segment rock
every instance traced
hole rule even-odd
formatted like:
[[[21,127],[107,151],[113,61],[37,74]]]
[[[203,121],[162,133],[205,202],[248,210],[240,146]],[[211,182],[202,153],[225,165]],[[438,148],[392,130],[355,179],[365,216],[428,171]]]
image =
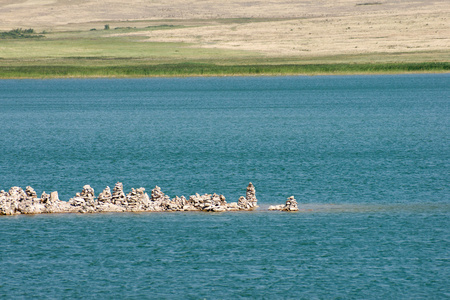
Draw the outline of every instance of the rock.
[[[257,200],[255,194],[255,189],[252,183],[248,185],[245,197],[240,197],[239,202],[227,203],[225,196],[214,193],[201,195],[197,193],[189,197],[189,200],[182,196],[180,197],[176,196],[172,199],[161,191],[161,188],[157,186],[151,191],[151,199],[143,187],[131,190],[126,196],[123,190],[123,185],[120,181],[115,184],[112,194],[109,187],[104,188],[96,200],[94,189],[89,185],[85,185],[80,193],[76,193],[76,195],[67,202],[60,200],[57,191],[48,194],[44,191],[39,199],[33,187],[27,186],[25,191],[19,187],[11,187],[8,192],[0,190],[0,215],[51,213],[72,213],[76,212],[85,213],[105,212],[140,211],[194,211],[217,212],[244,210],[251,210],[257,208]],[[289,204],[289,210],[295,210],[297,206],[295,199],[291,198]]]
[[[177,196],[171,200],[168,204],[168,209],[172,211],[183,211],[185,206],[188,204],[188,200],[183,196],[179,197]]]
[[[151,200],[149,204],[148,209],[150,211],[163,211],[167,210],[171,211],[175,209],[177,205],[171,201],[170,197],[164,194],[159,186],[155,186],[155,187],[152,191],[151,196]]]
[[[238,200],[238,204],[237,202],[239,208],[242,209],[247,209],[248,205],[247,201],[245,197],[241,196]]]
[[[268,210],[281,210],[279,211],[283,210],[283,209],[285,205],[281,204],[279,205],[273,205],[269,206]]]
[[[57,191],[50,193],[50,201],[49,201],[45,204],[45,212],[48,213],[72,213],[77,211],[77,208],[71,205],[70,204],[69,202],[61,201],[58,196],[58,192]]]
[[[21,212],[17,212],[14,206],[14,204],[8,201],[4,201],[0,200],[0,215],[14,215],[19,213]]]
[[[131,192],[126,196],[128,210],[133,211],[142,211],[146,210],[149,206],[150,205],[150,201],[149,197],[147,193],[145,193],[145,188],[142,187],[137,189],[132,188]]]
[[[162,192],[160,187],[159,186],[155,186],[155,187],[152,191],[151,196],[151,200],[154,202],[161,202],[167,200],[167,199],[166,195]]]
[[[294,196],[290,196],[287,200],[285,205],[277,205],[271,206],[270,205],[269,210],[290,211],[299,211],[298,205],[296,200],[295,200]]]
[[[69,200],[69,204],[73,206],[85,206],[86,204],[86,200],[81,197],[74,197]]]
[[[238,203],[234,202],[227,204],[227,210],[230,211],[238,211],[239,209]]]
[[[27,200],[19,204],[19,207],[20,213],[25,214],[37,214],[44,213],[45,211],[45,205],[36,201],[37,202],[35,202],[31,200]]]
[[[11,187],[8,193],[10,198],[14,201],[19,201],[17,202],[23,201],[27,199],[27,195],[23,190],[22,188],[15,186],[16,187]]]
[[[94,189],[88,185],[84,185],[83,188],[82,192],[80,193],[80,197],[84,199],[86,203],[87,206],[91,206],[92,207],[96,206],[95,200],[95,196]]]
[[[113,192],[111,202],[114,204],[119,205],[123,205],[127,203],[125,193],[124,195],[123,189],[123,185],[121,182],[117,182],[115,185],[114,189],[113,187]]]
[[[292,196],[287,199],[286,204],[284,210],[289,211],[297,211],[299,210],[297,201],[295,200],[294,196]]]
[[[25,192],[27,196],[27,198],[31,199],[36,198],[37,198],[37,194],[33,188],[29,186],[27,186]]]
[[[43,192],[41,195],[41,198],[40,199],[41,203],[46,203],[50,204],[50,195],[48,194],[44,191]]]
[[[109,186],[107,186],[98,196],[98,197],[97,201],[102,204],[111,203],[112,199],[112,196],[111,191]]]
[[[88,185],[84,185],[81,193],[77,193],[75,197],[70,199],[69,202],[70,208],[69,206],[68,210],[71,211],[75,210],[82,213],[90,212],[94,212],[98,206],[98,202],[95,200],[95,196],[94,189]]]
[[[59,192],[55,191],[51,193],[50,196],[50,202],[52,203],[56,203],[60,201],[58,194],[58,193]]]
[[[96,210],[98,212],[123,212],[127,209],[121,206],[115,205],[111,203],[100,203]]]
[[[12,187],[8,193],[0,192],[0,214],[6,215],[21,214],[36,214],[45,213],[62,212],[62,207],[58,207],[63,202],[59,200],[57,192],[53,192],[49,195],[44,191],[39,199],[36,193],[31,187],[27,186],[26,191],[24,191],[19,187]]]
[[[5,190],[1,190],[0,193],[0,215],[12,215],[19,214],[20,212],[16,210],[16,202],[10,197],[9,193],[4,191]]]
[[[241,196],[238,201],[238,206],[240,210],[252,210],[258,207],[257,202],[255,189],[252,183],[250,182],[247,188],[246,195],[246,197]]]
[[[223,195],[213,194],[209,194],[199,195],[198,193],[190,196],[188,203],[190,206],[198,210],[209,211],[223,211],[227,210],[227,204]],[[186,210],[185,206],[182,210]]]

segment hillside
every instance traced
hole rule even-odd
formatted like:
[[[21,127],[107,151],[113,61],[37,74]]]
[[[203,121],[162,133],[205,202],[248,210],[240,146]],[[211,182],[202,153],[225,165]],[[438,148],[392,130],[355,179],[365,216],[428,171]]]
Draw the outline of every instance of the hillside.
[[[31,65],[79,65],[97,63],[103,66],[166,63],[210,63],[226,65],[267,64],[290,64],[383,63],[399,63],[450,62],[450,7],[447,0],[428,1],[424,0],[411,1],[397,0],[366,1],[362,0],[320,1],[293,0],[279,1],[260,1],[234,0],[225,2],[212,0],[196,1],[175,0],[170,2],[134,0],[125,2],[116,0],[24,0],[20,1],[2,0],[0,4],[0,30],[7,31],[18,28],[30,28],[44,36],[38,39],[0,41],[0,57],[4,66]],[[90,59],[88,63],[83,60]]]

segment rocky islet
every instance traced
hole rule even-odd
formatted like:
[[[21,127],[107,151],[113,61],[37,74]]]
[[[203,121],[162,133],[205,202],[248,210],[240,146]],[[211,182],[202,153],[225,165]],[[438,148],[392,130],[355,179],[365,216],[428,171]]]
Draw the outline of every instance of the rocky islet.
[[[34,214],[51,213],[89,213],[112,212],[149,212],[182,211],[225,212],[230,211],[250,211],[258,208],[255,187],[251,182],[247,187],[246,196],[241,196],[237,202],[228,203],[224,195],[215,194],[199,194],[191,195],[188,200],[185,196],[171,198],[163,193],[157,185],[151,192],[150,196],[145,192],[145,188],[132,188],[128,194],[124,194],[123,183],[117,182],[112,191],[108,185],[96,198],[94,189],[89,185],[84,185],[82,191],[68,201],[61,201],[56,191],[48,194],[44,191],[39,198],[33,187],[27,186],[25,190],[20,187],[11,187],[8,192],[0,191],[0,215]],[[291,211],[299,211],[297,202],[292,195],[284,205],[269,206],[269,210]]]
[[[171,198],[163,193],[160,187],[156,186],[151,192],[150,196],[145,192],[145,188],[132,188],[128,194],[124,194],[123,184],[119,182],[114,185],[113,191],[108,185],[96,198],[94,189],[89,185],[85,185],[80,193],[78,193],[68,201],[63,201],[59,199],[58,192],[53,192],[48,194],[44,191],[39,197],[33,188],[28,185],[24,191],[21,187],[11,187],[6,193],[4,190],[0,191],[0,215],[34,214],[51,213],[88,213],[111,212],[152,212],[175,211],[196,211],[215,212],[238,211],[249,211],[258,208],[255,188],[252,183],[248,184],[246,195],[239,198],[238,202],[234,202],[228,203],[224,195],[212,194],[207,194],[201,195],[197,193],[192,195],[188,199],[184,196]]]

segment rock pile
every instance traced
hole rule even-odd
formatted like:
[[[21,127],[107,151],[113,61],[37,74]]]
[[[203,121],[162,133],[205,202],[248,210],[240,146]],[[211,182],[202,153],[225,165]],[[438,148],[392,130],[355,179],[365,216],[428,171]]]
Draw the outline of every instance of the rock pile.
[[[28,186],[25,191],[19,187],[11,187],[9,191],[5,192],[4,190],[0,191],[0,215],[32,214],[63,212],[71,212],[70,203],[59,200],[57,191],[50,194],[43,192],[39,199],[34,189]]]
[[[190,196],[189,200],[189,204],[193,210],[198,210],[214,212],[235,211],[239,210],[238,203],[227,203],[225,196],[216,194],[213,194],[208,194],[200,195],[198,194]]]
[[[145,193],[145,188],[142,187],[137,189],[132,188],[130,194],[129,192],[126,196],[126,202],[127,210],[132,211],[144,211],[149,207],[150,201],[149,197],[147,193]]]
[[[283,204],[279,205],[270,206],[269,209],[270,210],[290,211],[299,211],[298,204],[294,196],[289,196],[291,197],[287,198],[286,204],[284,206]]]
[[[247,188],[246,197],[241,196],[238,201],[238,206],[240,210],[252,210],[258,207],[257,204],[257,200],[255,194],[255,189],[252,183],[250,182]]]
[[[108,186],[98,195],[98,199],[99,204],[107,204],[111,203],[112,197],[111,191],[109,186]]]
[[[34,189],[28,186],[25,191],[19,187],[12,187],[8,192],[0,191],[0,215],[30,214],[49,213],[77,213],[118,212],[124,212],[126,211],[135,212],[186,211],[196,211],[217,212],[247,210],[252,210],[258,207],[255,192],[255,188],[251,182],[247,188],[246,198],[241,197],[237,203],[227,203],[225,196],[216,194],[192,195],[187,199],[183,196],[172,199],[161,191],[161,188],[157,186],[152,190],[150,199],[144,188],[131,189],[129,193],[125,195],[122,183],[119,182],[114,186],[112,194],[110,188],[106,187],[96,198],[94,189],[90,185],[85,185],[80,193],[76,193],[76,195],[67,202],[59,200],[57,192],[52,192],[50,195],[43,192],[39,199]]]
[[[126,203],[126,197],[123,191],[123,185],[121,182],[117,182],[114,187],[113,190],[111,201],[111,203],[117,205],[121,205]]]

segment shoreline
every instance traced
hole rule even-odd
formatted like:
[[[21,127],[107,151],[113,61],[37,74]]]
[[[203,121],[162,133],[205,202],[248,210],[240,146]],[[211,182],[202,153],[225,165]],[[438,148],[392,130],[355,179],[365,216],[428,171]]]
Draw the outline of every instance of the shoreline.
[[[230,65],[225,65],[193,63],[164,64],[156,65],[121,65],[103,66],[65,65],[54,66],[50,65],[12,66],[0,66],[0,79],[47,79],[70,78],[151,78],[160,77],[164,78],[179,77],[211,77],[234,76],[299,76],[344,75],[388,75],[411,74],[443,74],[450,73],[450,62],[418,62],[414,63],[363,63],[299,64],[260,64],[244,65],[240,64]]]

